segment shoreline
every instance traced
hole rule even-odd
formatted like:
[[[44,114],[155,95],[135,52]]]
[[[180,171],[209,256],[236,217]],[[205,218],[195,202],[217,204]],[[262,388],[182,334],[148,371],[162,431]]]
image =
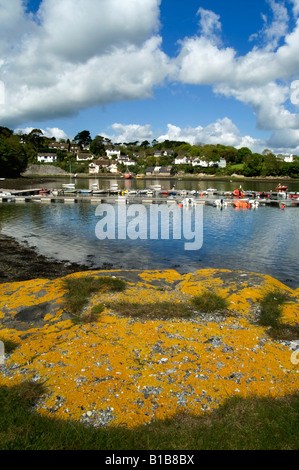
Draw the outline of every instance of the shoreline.
[[[12,237],[6,235],[0,232],[0,244],[1,248],[0,267],[0,285],[5,283],[20,282],[36,279],[47,279],[51,280],[78,272],[91,270],[90,266],[79,265],[79,264],[60,261],[46,257],[40,254],[32,247],[24,245],[20,243]]]
[[[178,175],[170,177],[169,176],[151,175],[146,175],[141,178],[132,177],[132,180],[140,179],[141,180],[154,180],[152,179],[176,181],[180,179],[184,181],[191,180],[199,181],[203,180],[212,181],[223,181],[225,182],[230,181],[235,182],[240,181],[263,182],[278,182],[282,181],[287,182],[299,183],[299,178],[281,177],[267,176],[269,177],[247,177],[240,175],[235,175],[231,176],[227,175],[202,175],[204,174],[196,175],[183,175]],[[23,176],[21,175],[18,179],[30,180],[31,179],[50,180],[69,177],[69,175],[63,175],[59,174],[57,175],[31,175]],[[112,179],[125,180],[125,178],[112,174],[108,175],[102,175],[96,176],[96,179],[102,180]],[[83,174],[77,174],[77,179],[94,179],[95,175]],[[5,180],[9,182],[9,179]]]

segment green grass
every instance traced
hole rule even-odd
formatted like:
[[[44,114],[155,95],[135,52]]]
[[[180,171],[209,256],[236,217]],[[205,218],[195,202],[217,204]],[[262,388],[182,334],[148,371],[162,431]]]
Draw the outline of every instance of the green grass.
[[[192,304],[196,307],[199,312],[206,313],[222,312],[225,313],[228,307],[228,301],[224,298],[214,293],[215,292],[205,291],[202,295],[193,297]]]
[[[4,345],[4,349],[6,354],[9,354],[13,352],[19,345],[19,344],[11,340],[4,339],[4,338],[0,336],[0,341],[2,341]]]
[[[106,305],[107,307],[121,315],[130,317],[135,318],[147,320],[156,319],[163,320],[175,318],[189,318],[194,317],[194,310],[190,305],[183,303],[170,302],[166,301],[165,302],[145,303],[136,303],[124,301],[117,302],[112,302]]]
[[[264,326],[269,327],[268,333],[273,339],[282,340],[294,340],[299,339],[299,326],[281,323],[282,308],[285,303],[289,300],[289,296],[285,293],[277,290],[270,292],[266,294],[260,302],[260,315],[258,321],[260,325]]]
[[[191,449],[198,450],[299,450],[299,395],[293,395],[279,399],[267,398],[256,398],[244,399],[236,397],[227,400],[223,406],[209,416],[197,417],[187,414],[180,414],[164,421],[157,421],[149,425],[130,430],[118,427],[93,429],[77,423],[57,420],[43,417],[30,410],[35,402],[44,392],[44,385],[29,382],[12,388],[0,387],[0,450],[7,450],[187,450]]]
[[[80,321],[80,319],[84,320],[83,311],[87,304],[92,294],[108,292],[119,292],[125,290],[126,284],[123,280],[107,276],[108,277],[93,277],[71,278],[65,279],[63,286],[67,291],[64,297],[64,304],[65,308],[71,315],[75,321]],[[95,310],[94,313],[96,315]],[[99,314],[99,307],[98,312]]]
[[[115,311],[119,314],[126,316],[145,320],[156,319],[163,320],[175,318],[188,319],[194,317],[199,313],[226,313],[228,306],[228,301],[212,292],[207,291],[201,295],[192,298],[190,303],[168,301],[151,303],[136,303],[123,301],[107,303],[107,307]]]

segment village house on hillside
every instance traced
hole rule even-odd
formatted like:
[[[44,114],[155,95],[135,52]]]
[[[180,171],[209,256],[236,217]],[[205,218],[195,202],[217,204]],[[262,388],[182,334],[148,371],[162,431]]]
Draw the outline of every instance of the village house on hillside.
[[[279,160],[283,161],[287,163],[293,163],[294,159],[293,155],[286,155],[280,154],[276,155],[277,156],[275,157]]]
[[[107,149],[105,152],[107,157],[110,159],[114,158],[112,157],[119,158],[121,155],[121,151],[118,149]]]
[[[51,142],[48,144],[48,148],[51,149],[61,150],[68,151],[69,149],[69,144],[67,143]]]
[[[78,153],[76,156],[76,160],[79,161],[90,161],[94,159],[95,158],[92,154],[84,153]]]
[[[96,159],[98,160],[93,160],[89,165],[89,173],[92,174],[97,174],[99,173],[101,169],[108,168],[110,165],[110,160],[100,159]]]
[[[39,153],[37,156],[37,162],[42,163],[56,163],[57,159],[57,155],[53,153]]]
[[[70,151],[74,153],[79,153],[81,149],[79,145],[77,144],[71,144],[70,147]]]
[[[120,163],[121,163],[127,166],[135,166],[136,164],[136,162],[132,160],[127,156],[120,156],[117,158],[117,162]]]

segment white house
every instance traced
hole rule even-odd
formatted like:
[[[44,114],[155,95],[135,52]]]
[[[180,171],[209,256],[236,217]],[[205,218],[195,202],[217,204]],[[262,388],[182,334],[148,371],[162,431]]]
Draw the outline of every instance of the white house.
[[[279,154],[276,156],[278,160],[283,160],[284,162],[291,163],[294,161],[294,158],[292,154],[290,155],[285,155]]]
[[[174,163],[177,164],[185,164],[189,163],[189,161],[186,156],[177,156],[175,159]]]
[[[110,165],[109,166],[110,173],[114,173],[114,174],[118,173],[118,171],[117,164],[115,163],[113,163]]]
[[[102,168],[108,168],[110,164],[110,162],[109,160],[99,159],[97,160],[93,160],[89,165],[89,174],[98,174]]]
[[[218,167],[221,168],[226,168],[226,164],[227,165],[226,159],[222,158],[221,157],[218,163]]]
[[[48,144],[48,148],[52,148],[52,149],[68,151],[69,149],[69,143],[57,142],[51,142]]]
[[[166,150],[162,151],[155,151],[154,153],[154,157],[170,156],[174,155],[174,151],[169,151]]]
[[[121,154],[121,151],[118,149],[108,149],[104,152],[106,152],[106,156],[110,159],[113,157],[119,158]]]
[[[76,156],[76,160],[79,161],[90,161],[94,159],[95,157],[93,155],[86,153],[78,153]]]
[[[207,161],[202,159],[198,157],[194,158],[192,162],[192,166],[195,166],[208,167],[209,165]]]
[[[121,156],[117,157],[117,162],[120,163],[121,163],[127,166],[135,166],[136,164],[136,162],[132,160],[130,160],[128,156]]]
[[[49,154],[43,153],[39,153],[37,157],[37,161],[41,163],[55,163],[57,160],[57,155],[53,153],[47,153]]]

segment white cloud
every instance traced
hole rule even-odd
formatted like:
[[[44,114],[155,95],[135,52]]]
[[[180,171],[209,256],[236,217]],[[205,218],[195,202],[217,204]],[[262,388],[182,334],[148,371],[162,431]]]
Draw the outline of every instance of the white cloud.
[[[264,21],[264,25],[263,29],[259,32],[252,35],[250,39],[255,39],[261,37],[265,42],[265,46],[267,50],[273,50],[277,47],[280,40],[282,38],[287,34],[288,28],[289,18],[288,11],[284,4],[277,2],[274,0],[266,0],[269,4],[272,11],[273,17],[272,21],[270,23],[267,16],[263,14],[262,17]]]
[[[55,137],[58,142],[61,139],[67,140],[69,137],[62,129],[56,128],[46,128],[46,130],[42,129],[40,129],[45,137],[46,137],[50,138]],[[31,127],[27,127],[25,128],[19,128],[14,130],[15,135],[16,134],[28,134],[35,128]]]
[[[214,145],[221,144],[238,148],[247,146],[255,151],[260,150],[264,143],[249,136],[241,136],[240,132],[236,125],[227,117],[222,119],[218,119],[216,122],[212,123],[205,127],[200,126],[193,128],[191,127],[183,129],[177,126],[170,124],[167,127],[167,133],[159,137],[158,139],[161,143],[165,140],[169,140],[184,141],[194,145],[198,143],[210,144]]]
[[[118,123],[114,123],[111,127],[112,131],[112,134],[99,133],[104,137],[110,138],[114,142],[125,143],[137,141],[141,142],[146,140],[153,141],[153,133],[150,124],[146,125],[132,124],[126,125]]]
[[[42,47],[65,60],[77,63],[110,51],[116,47],[121,47],[125,44],[141,45],[158,27],[159,10],[160,0],[128,0],[124,1],[116,0],[65,0],[58,2],[54,0],[44,0],[40,8],[38,15],[41,25],[41,31]]]
[[[219,35],[221,33],[222,27],[220,20],[220,16],[214,13],[213,11],[204,9],[205,8],[200,7],[197,12],[200,17],[199,24],[200,30],[200,34],[212,42],[217,44],[221,42]]]
[[[6,105],[0,107],[0,119],[13,127],[21,123],[74,115],[81,109],[123,100],[133,100],[151,97],[153,85],[163,82],[171,67],[171,62],[161,50],[161,38],[155,34],[159,26],[159,10],[160,0],[85,0],[65,0],[61,3],[54,0],[43,0],[37,16],[39,21],[34,23],[32,15],[26,15],[21,0],[12,0],[17,8],[15,16],[8,5],[11,0],[0,0],[0,8],[3,4],[8,11],[6,27],[11,33],[10,51],[0,63],[0,75],[6,87]],[[20,23],[26,28],[14,37]]]
[[[262,48],[254,47],[245,56],[238,56],[236,49],[218,46],[214,40],[201,36],[186,38],[181,42],[181,49],[176,61],[177,70],[176,75],[182,83],[197,85],[211,85],[216,94],[234,98],[249,106],[255,114],[258,128],[264,130],[280,130],[276,137],[283,135],[283,130],[294,129],[299,129],[299,116],[290,105],[290,99],[292,91],[291,86],[292,81],[299,76],[299,56],[298,52],[299,36],[299,18],[292,32],[288,32],[289,24],[289,15],[284,3],[268,0],[273,13],[273,21],[266,23],[262,33],[266,43]],[[299,15],[299,0],[293,0],[293,12]],[[282,45],[278,45],[283,40]]]

